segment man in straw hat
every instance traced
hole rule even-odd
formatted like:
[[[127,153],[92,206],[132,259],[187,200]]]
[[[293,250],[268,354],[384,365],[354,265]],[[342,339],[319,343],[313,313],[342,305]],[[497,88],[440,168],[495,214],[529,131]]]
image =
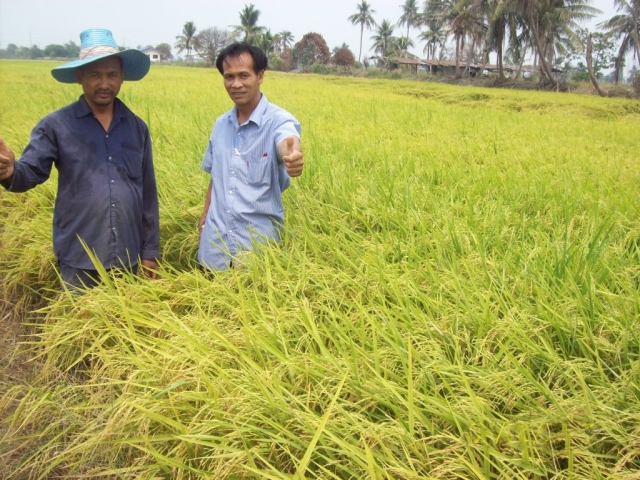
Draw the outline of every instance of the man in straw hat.
[[[91,29],[81,33],[80,59],[54,68],[51,72],[56,80],[63,83],[80,83],[84,93],[79,100],[44,117],[35,127],[19,162],[0,137],[0,183],[10,192],[24,192],[48,180],[53,164],[58,169],[58,193],[55,203],[53,223],[53,243],[62,279],[69,287],[95,286],[99,281],[99,275],[86,249],[90,250],[105,269],[137,271],[140,259],[145,275],[155,278],[159,251],[159,221],[157,192],[148,126],[117,98],[123,81],[141,80],[149,70],[150,60],[144,53],[133,49],[120,51],[109,30]]]

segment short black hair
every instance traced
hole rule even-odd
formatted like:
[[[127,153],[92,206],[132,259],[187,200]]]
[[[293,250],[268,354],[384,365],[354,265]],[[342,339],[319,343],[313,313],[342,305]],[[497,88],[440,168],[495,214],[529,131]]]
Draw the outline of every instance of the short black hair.
[[[268,65],[268,59],[263,50],[256,46],[250,45],[244,42],[235,42],[222,49],[216,60],[216,66],[220,73],[224,74],[223,63],[229,57],[239,57],[242,53],[247,53],[253,58],[253,67],[254,73],[258,74],[259,72],[267,69]]]

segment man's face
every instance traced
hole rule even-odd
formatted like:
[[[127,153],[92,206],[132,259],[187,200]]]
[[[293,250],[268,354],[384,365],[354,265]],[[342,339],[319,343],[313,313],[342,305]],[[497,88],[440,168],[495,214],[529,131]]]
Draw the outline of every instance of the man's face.
[[[249,53],[243,53],[239,56],[235,57],[227,57],[223,63],[223,73],[224,85],[232,101],[240,108],[252,109],[256,107],[259,102],[261,97],[260,90],[260,86],[263,80],[264,72],[255,73],[253,67],[253,59]]]
[[[93,107],[106,107],[113,103],[120,90],[123,80],[123,72],[121,64],[121,59],[117,57],[109,57],[86,65],[76,70],[76,79],[82,86],[85,96],[86,101]]]

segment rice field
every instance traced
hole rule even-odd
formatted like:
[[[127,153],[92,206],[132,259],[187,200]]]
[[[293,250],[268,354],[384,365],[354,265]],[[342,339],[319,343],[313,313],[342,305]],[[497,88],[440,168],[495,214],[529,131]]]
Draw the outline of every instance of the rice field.
[[[555,93],[458,87],[424,82],[267,73],[262,89],[268,99],[292,112],[302,122],[305,171],[285,193],[286,228],[282,241],[247,257],[246,267],[208,277],[196,269],[197,225],[208,181],[199,165],[214,119],[232,106],[216,70],[154,66],[144,81],[124,84],[119,97],[150,126],[159,189],[163,259],[161,278],[153,282],[137,277],[105,278],[105,284],[80,297],[60,292],[51,243],[51,220],[56,178],[24,195],[0,193],[0,281],[5,318],[24,318],[23,336],[15,351],[0,353],[0,478],[216,479],[220,478],[317,479],[640,479],[640,102]],[[0,133],[17,154],[26,146],[30,130],[42,116],[77,99],[81,87],[56,83],[48,74],[53,62],[0,61]],[[19,368],[31,372],[27,381],[11,373]]]

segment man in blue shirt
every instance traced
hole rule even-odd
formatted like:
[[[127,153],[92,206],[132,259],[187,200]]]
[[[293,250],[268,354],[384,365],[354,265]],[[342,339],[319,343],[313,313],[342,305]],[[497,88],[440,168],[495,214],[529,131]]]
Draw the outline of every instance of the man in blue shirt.
[[[20,160],[16,163],[14,153],[0,140],[0,183],[10,192],[24,192],[48,180],[53,164],[58,170],[58,193],[55,202],[53,224],[53,244],[63,281],[70,287],[95,286],[99,281],[99,275],[84,247],[92,251],[105,269],[124,269],[136,272],[140,258],[145,275],[154,278],[158,269],[159,241],[158,201],[149,131],[145,123],[135,115],[116,97],[124,80],[140,80],[149,70],[149,58],[137,49],[120,52],[109,30],[93,29],[82,33],[80,59],[53,69],[52,74],[56,80],[65,83],[80,83],[84,93],[78,101],[46,116],[35,127]]]
[[[216,120],[202,163],[202,169],[211,175],[203,212],[199,223],[200,237],[198,260],[204,267],[213,270],[224,270],[238,262],[238,254],[251,250],[254,245],[269,240],[279,240],[279,231],[284,221],[282,193],[290,184],[290,178],[302,175],[303,163],[300,140],[301,125],[290,113],[268,102],[260,90],[267,64],[267,57],[261,49],[242,43],[234,43],[222,50],[216,61],[216,66],[223,76],[224,85],[235,106]]]

